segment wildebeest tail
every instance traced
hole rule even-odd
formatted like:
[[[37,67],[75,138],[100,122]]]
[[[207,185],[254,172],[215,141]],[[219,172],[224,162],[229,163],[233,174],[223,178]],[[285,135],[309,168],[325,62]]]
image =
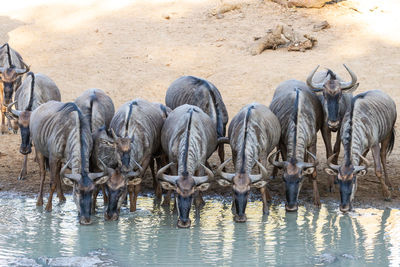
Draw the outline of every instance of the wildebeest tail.
[[[93,129],[92,126],[92,122],[93,106],[94,104],[97,100],[97,96],[95,90],[92,90],[90,96],[90,103],[88,113],[89,118],[88,119],[90,129],[91,133]]]

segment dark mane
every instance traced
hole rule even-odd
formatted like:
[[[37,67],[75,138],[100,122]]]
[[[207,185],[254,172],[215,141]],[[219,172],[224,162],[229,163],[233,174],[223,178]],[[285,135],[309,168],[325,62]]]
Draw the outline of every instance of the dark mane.
[[[138,105],[137,101],[131,101],[129,104],[129,110],[128,115],[125,126],[125,130],[126,136],[128,131],[129,127],[129,124],[130,118],[132,114],[132,106],[134,105]]]
[[[59,112],[64,112],[68,114],[75,111],[78,113],[79,121],[80,135],[81,155],[81,170],[82,178],[86,176],[85,164],[86,166],[86,158],[85,151],[88,151],[88,145],[83,134],[84,129],[85,125],[85,121],[82,114],[80,110],[76,104],[72,102],[68,102],[63,105],[58,111]]]
[[[350,166],[351,164],[351,148],[353,129],[353,117],[355,102],[359,99],[360,99],[364,98],[367,93],[367,92],[360,94],[352,98],[351,103],[349,118],[349,126],[345,131],[344,137],[343,139],[343,143],[345,154],[345,166]]]
[[[28,71],[27,76],[31,76],[31,88],[29,101],[28,105],[26,109],[28,111],[32,111],[33,100],[34,96],[35,77],[34,73],[33,72],[29,72]]]
[[[326,78],[329,74],[330,76],[330,80],[336,80],[337,79],[336,75],[332,70],[328,69],[327,70]]]
[[[243,143],[242,152],[242,164],[240,172],[243,173],[245,173],[245,163],[246,157],[245,152],[246,148],[246,144],[248,132],[248,121],[249,121],[252,109],[255,109],[255,107],[256,106],[252,105],[247,109],[247,111],[245,119],[245,130]]]
[[[187,177],[188,173],[187,168],[188,152],[189,146],[189,142],[191,126],[193,112],[195,112],[194,108],[191,108],[186,112],[189,113],[189,117],[186,128],[186,142],[185,144],[184,155],[183,170],[182,175],[185,177]]]
[[[299,100],[299,94],[301,89],[299,88],[295,88],[296,96],[293,108],[292,115],[292,119],[294,126],[293,144],[294,148],[293,158],[289,160],[296,162],[296,155],[297,137],[297,128],[298,118]]]

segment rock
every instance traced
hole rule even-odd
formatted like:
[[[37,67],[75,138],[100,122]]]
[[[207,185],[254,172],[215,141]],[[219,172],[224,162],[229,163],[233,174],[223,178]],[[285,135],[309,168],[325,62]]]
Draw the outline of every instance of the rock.
[[[288,3],[288,7],[295,7],[314,8],[320,8],[324,6],[326,2],[330,2],[329,1],[323,0],[289,0]]]
[[[289,7],[293,7],[312,8],[320,8],[324,6],[325,4],[326,3],[331,1],[323,0],[272,0],[272,1],[284,6]]]
[[[163,14],[162,17],[163,18],[167,20],[171,19],[170,18],[170,15],[168,14]]]
[[[314,25],[313,27],[313,31],[315,32],[320,31],[324,29],[330,28],[330,27],[329,23],[325,20],[326,21],[323,21]]]
[[[240,4],[233,4],[223,3],[223,4],[211,10],[210,9],[210,14],[214,16],[221,15],[225,13],[234,10],[242,8]]]

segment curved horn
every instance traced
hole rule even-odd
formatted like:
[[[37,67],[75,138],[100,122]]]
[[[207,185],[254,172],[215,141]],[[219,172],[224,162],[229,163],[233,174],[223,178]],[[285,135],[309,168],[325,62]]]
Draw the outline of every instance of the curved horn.
[[[256,164],[257,164],[261,171],[261,173],[259,174],[254,175],[250,174],[249,176],[252,182],[253,183],[259,180],[264,178],[265,180],[268,176],[268,173],[264,166],[257,160],[256,159]]]
[[[110,168],[100,159],[98,159],[102,167],[101,168],[104,173],[108,173],[106,174],[111,177],[114,174],[115,170],[111,168]]]
[[[28,65],[25,69],[22,69],[16,68],[15,71],[18,75],[21,75],[25,73],[29,72],[30,68]],[[26,64],[25,65],[26,67]]]
[[[77,182],[81,179],[81,175],[79,174],[65,174],[65,172],[68,167],[68,166],[72,160],[72,157],[67,163],[66,162],[60,172],[60,177],[64,177],[68,178]]]
[[[365,169],[366,169],[370,166],[370,162],[364,157],[360,154],[358,154],[361,159],[362,159],[365,164]]]
[[[214,173],[211,171],[213,170],[211,170],[203,164],[201,162],[200,164],[205,170],[210,180],[214,178]]]
[[[349,73],[351,77],[351,82],[341,82],[340,84],[340,88],[345,91],[350,89],[356,84],[357,80],[357,76],[344,64],[343,65]]]
[[[206,176],[192,176],[194,180],[195,184],[195,185],[199,185],[208,181],[209,180],[213,179],[214,175],[214,174],[211,170],[201,163],[200,164],[205,170],[207,174]]]
[[[111,127],[110,130],[111,131],[114,142],[115,142],[119,139],[118,138],[113,129]]]
[[[278,154],[281,151],[279,150],[278,150],[272,154],[268,157],[268,161],[274,166],[279,168],[283,168],[285,165],[285,161],[280,162],[273,159],[277,153]]]
[[[225,166],[233,159],[231,158],[228,159],[219,166],[216,172],[217,174],[218,175],[225,179],[225,180],[232,181],[232,180],[235,175],[234,173],[230,173],[224,172],[222,171]]]
[[[133,159],[132,160],[137,167],[138,167],[139,171],[139,173],[142,173],[144,171],[141,165]]]
[[[165,171],[171,166],[175,164],[175,163],[172,162],[168,164],[160,169],[159,170],[157,173],[156,177],[159,179],[161,179],[163,176]]]
[[[316,166],[320,163],[319,162],[314,154],[313,155],[310,151],[306,150],[307,153],[312,157],[314,161],[313,165]]]
[[[307,79],[307,85],[315,92],[319,92],[323,90],[324,89],[323,84],[324,83],[314,84],[312,81],[313,78],[316,72],[319,67],[319,64],[310,74]]]
[[[13,105],[14,105],[18,102],[16,101],[14,101],[14,102],[7,106],[7,112],[11,112],[14,116],[19,117],[21,113],[21,111],[13,109],[11,109]]]
[[[340,167],[339,165],[336,165],[331,162],[333,158],[338,154],[336,153],[334,153],[334,154],[330,156],[327,160],[327,163],[328,167],[334,170],[339,171]]]

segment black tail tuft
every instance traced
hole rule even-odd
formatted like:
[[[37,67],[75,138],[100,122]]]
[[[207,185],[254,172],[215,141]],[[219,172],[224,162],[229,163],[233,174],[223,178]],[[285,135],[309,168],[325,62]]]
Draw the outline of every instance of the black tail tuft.
[[[395,141],[395,129],[393,128],[391,135],[390,141],[388,146],[387,149],[386,154],[389,155],[390,155],[393,149]]]

